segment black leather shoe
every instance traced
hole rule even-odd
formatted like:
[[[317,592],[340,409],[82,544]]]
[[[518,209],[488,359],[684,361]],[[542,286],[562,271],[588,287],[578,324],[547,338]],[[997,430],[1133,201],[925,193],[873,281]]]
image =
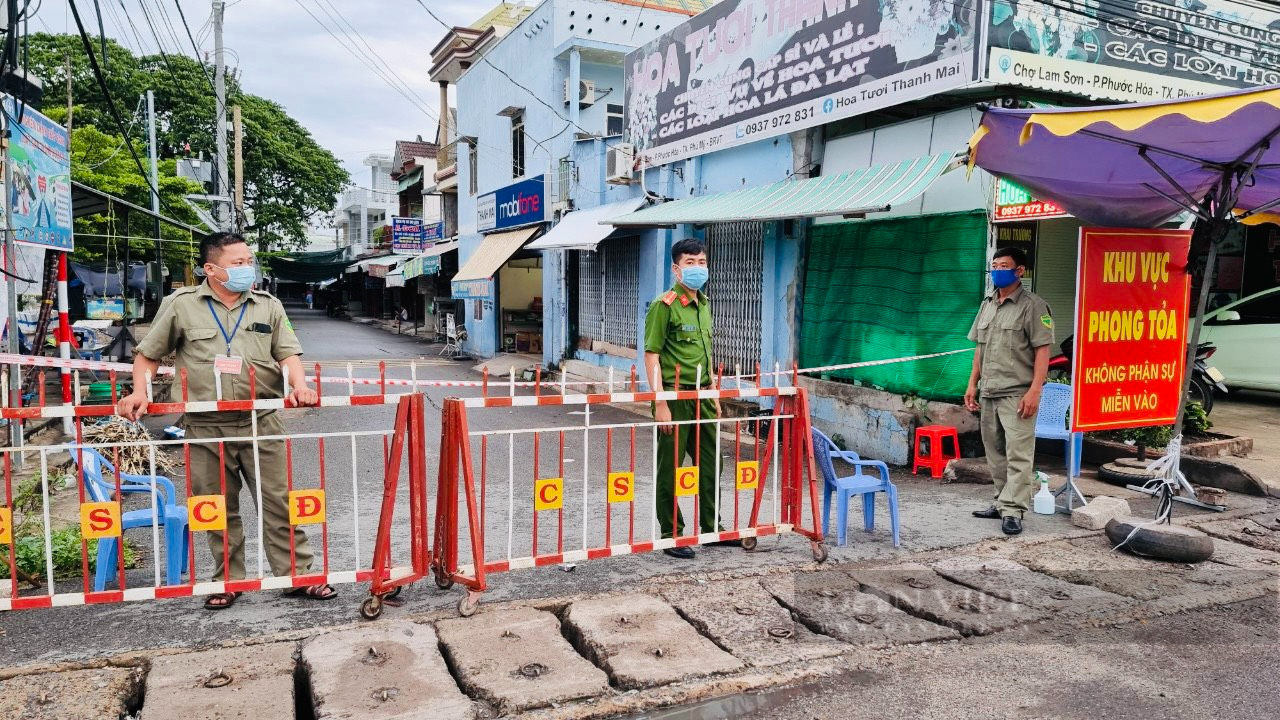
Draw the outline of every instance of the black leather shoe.
[[[671,557],[681,559],[695,559],[695,553],[693,549],[689,547],[676,547],[674,548],[667,548],[663,550],[664,554]]]
[[[973,512],[972,515],[977,518],[988,519],[1000,519],[1001,515],[999,510],[993,505],[992,505],[985,509]]]
[[[1013,516],[1008,516],[1003,518],[1002,526],[1002,530],[1005,534],[1010,536],[1020,534],[1023,529],[1021,519]]]

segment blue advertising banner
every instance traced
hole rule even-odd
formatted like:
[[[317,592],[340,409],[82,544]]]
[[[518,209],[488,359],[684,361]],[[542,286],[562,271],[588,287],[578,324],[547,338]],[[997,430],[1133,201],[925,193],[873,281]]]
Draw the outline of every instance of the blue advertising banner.
[[[477,229],[481,232],[508,229],[546,221],[546,198],[545,175],[538,176],[519,182],[482,196],[477,199]]]
[[[419,218],[413,218],[392,216],[392,251],[399,253],[414,253],[424,251],[423,236],[423,229],[424,221]]]
[[[68,134],[65,128],[29,107],[23,109],[20,124],[16,105],[12,97],[4,96],[3,105],[11,130],[10,163],[7,188],[13,215],[11,223],[16,241],[63,251],[71,251],[73,247],[70,170],[68,147]]]
[[[491,288],[492,282],[489,280],[470,280],[466,281],[453,281],[451,284],[451,294],[454,299],[489,299],[491,295]]]
[[[443,233],[444,229],[443,222],[438,222],[424,225],[422,237],[425,249],[430,247],[443,239]]]

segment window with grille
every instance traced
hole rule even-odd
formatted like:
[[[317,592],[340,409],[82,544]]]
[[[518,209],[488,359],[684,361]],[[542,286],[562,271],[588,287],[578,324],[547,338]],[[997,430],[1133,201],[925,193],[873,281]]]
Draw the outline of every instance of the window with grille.
[[[637,347],[639,335],[637,315],[640,304],[638,293],[639,277],[639,242],[634,236],[604,240],[594,252],[584,251],[578,252],[578,334],[582,346],[589,347],[593,340],[628,349]]]
[[[623,105],[619,104],[606,104],[606,136],[613,136],[621,135],[623,132]]]
[[[707,226],[708,261],[710,274],[707,291],[711,300],[713,323],[713,359],[717,366],[723,365],[725,375],[733,374],[739,366],[744,373],[753,372],[762,355],[761,317],[763,284],[764,223],[720,223]]]
[[[468,143],[468,162],[469,184],[469,194],[474,197],[478,192],[478,143]]]
[[[511,115],[511,123],[512,177],[517,179],[523,177],[525,173],[525,119],[522,111]]]

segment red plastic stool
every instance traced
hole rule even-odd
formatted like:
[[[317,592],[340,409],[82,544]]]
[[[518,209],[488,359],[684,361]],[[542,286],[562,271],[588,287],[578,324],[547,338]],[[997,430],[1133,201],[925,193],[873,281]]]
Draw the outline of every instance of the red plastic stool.
[[[960,457],[958,433],[955,427],[936,425],[918,427],[915,434],[915,441],[913,475],[922,467],[929,469],[933,478],[940,478],[949,460]],[[944,449],[943,441],[948,438],[952,440],[952,454],[947,454]],[[927,441],[924,454],[922,452],[922,440]]]

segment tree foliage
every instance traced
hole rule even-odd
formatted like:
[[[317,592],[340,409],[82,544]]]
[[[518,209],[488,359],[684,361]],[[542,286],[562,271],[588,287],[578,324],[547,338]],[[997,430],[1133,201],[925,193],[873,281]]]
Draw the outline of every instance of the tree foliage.
[[[244,162],[245,204],[255,218],[250,230],[258,236],[261,250],[287,250],[305,247],[307,227],[333,211],[337,196],[350,179],[336,157],[317,143],[308,131],[275,102],[243,91],[235,78],[227,75],[227,106],[241,105],[244,128]],[[93,45],[108,86],[127,127],[125,133],[144,158],[145,121],[137,100],[149,89],[154,91],[162,185],[171,185],[175,159],[191,155],[215,156],[213,69],[189,57],[176,55],[139,57],[109,38],[104,62],[98,40]],[[44,111],[52,116],[59,97],[64,97],[69,61],[74,109],[73,129],[91,125],[100,135],[122,136],[96,80],[78,35],[34,34],[30,36],[29,70],[43,80],[46,90]],[[89,175],[72,174],[76,180],[111,193],[108,185],[130,191],[138,189],[128,178],[138,170],[126,151]],[[147,183],[139,176],[143,197],[128,195],[126,199],[147,206]],[[166,197],[170,214],[182,204]],[[172,186],[178,197],[188,191]]]

